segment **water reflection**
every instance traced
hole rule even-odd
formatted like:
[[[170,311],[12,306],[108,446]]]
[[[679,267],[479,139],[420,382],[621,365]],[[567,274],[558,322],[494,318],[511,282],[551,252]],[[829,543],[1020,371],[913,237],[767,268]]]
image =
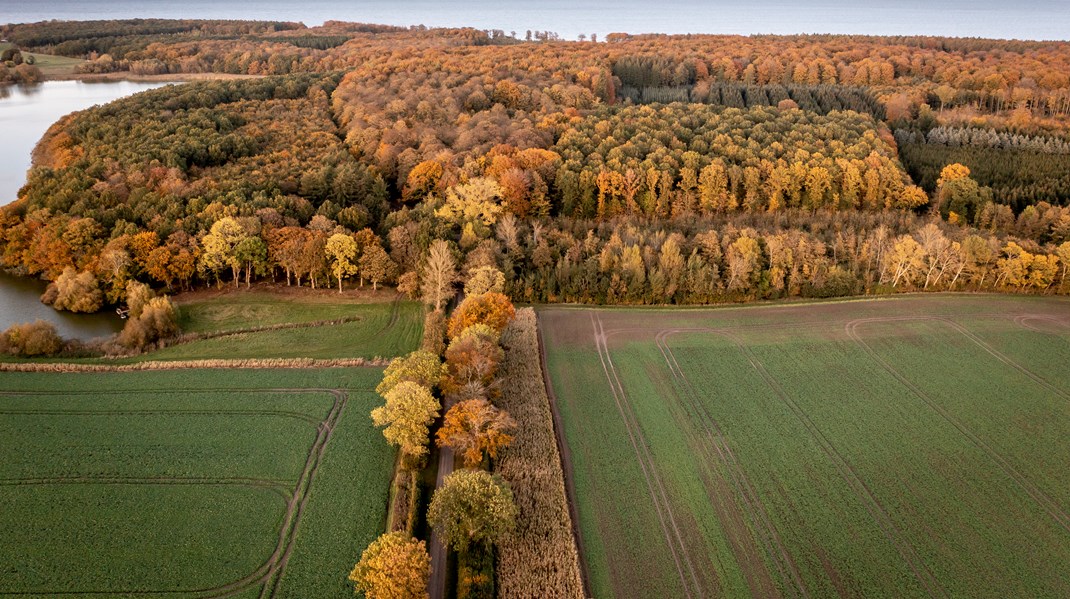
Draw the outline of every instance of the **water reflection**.
[[[41,320],[48,320],[54,324],[61,335],[67,338],[77,338],[85,340],[111,335],[122,328],[122,320],[113,312],[104,312],[96,314],[74,314],[66,312],[59,312],[41,303],[39,299],[47,285],[42,281],[24,277],[17,277],[0,271],[0,330],[4,330],[13,324]]]
[[[0,86],[0,206],[16,200],[19,188],[24,184],[33,148],[51,124],[68,113],[111,101],[138,92],[166,85],[161,83],[110,82],[89,84],[75,81],[59,81],[27,86]],[[87,339],[109,335],[120,329],[122,322],[114,313],[79,315],[58,312],[40,303],[39,298],[46,285],[41,281],[17,277],[0,272],[0,331],[14,324],[42,319],[53,322],[63,337]]]

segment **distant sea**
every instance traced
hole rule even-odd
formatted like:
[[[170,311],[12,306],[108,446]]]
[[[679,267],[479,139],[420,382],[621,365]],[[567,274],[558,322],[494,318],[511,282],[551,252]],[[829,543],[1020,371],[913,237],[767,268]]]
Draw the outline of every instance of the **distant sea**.
[[[579,34],[604,36],[608,32],[647,33],[709,33],[742,34],[845,33],[883,35],[928,35],[1045,40],[1070,40],[1070,0],[605,0],[585,1],[547,0],[270,0],[253,2],[238,0],[0,0],[0,23],[41,21],[50,19],[191,18],[281,20],[317,25],[328,19],[400,25],[459,26],[516,31],[520,37],[528,30],[555,31],[566,39],[575,39]]]

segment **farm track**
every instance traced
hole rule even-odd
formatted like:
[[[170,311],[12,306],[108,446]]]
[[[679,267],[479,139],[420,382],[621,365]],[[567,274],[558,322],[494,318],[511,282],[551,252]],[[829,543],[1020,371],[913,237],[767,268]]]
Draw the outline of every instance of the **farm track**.
[[[675,332],[701,332],[717,334],[732,342],[777,397],[801,423],[825,454],[840,472],[842,477],[869,513],[874,522],[911,569],[916,578],[930,596],[947,596],[947,592],[938,580],[924,564],[914,548],[895,525],[885,507],[877,498],[852,465],[836,448],[806,413],[784,390],[776,379],[768,371],[764,365],[732,330],[725,329],[695,328],[691,329],[676,329]]]
[[[616,406],[626,428],[630,441],[639,463],[664,536],[681,581],[683,591],[689,599],[708,596],[703,590],[698,580],[693,561],[672,510],[664,484],[657,470],[655,462],[618,376],[606,343],[606,337],[600,317],[592,312],[591,317],[595,343],[603,369],[609,382]]]
[[[993,348],[975,335],[956,323],[945,318],[922,316],[909,316],[872,319],[858,319],[848,322],[845,326],[845,331],[865,352],[898,381],[993,460],[1006,475],[1010,478],[1063,528],[1070,533],[1070,516],[1060,506],[1013,467],[1009,461],[957,419],[939,405],[935,400],[878,354],[857,331],[860,325],[877,322],[918,321],[934,321],[946,324],[963,335],[970,341],[1005,364],[1014,368],[1043,387],[1065,398],[1070,397],[1067,393],[1057,388]]]
[[[729,474],[736,494],[742,499],[750,521],[756,527],[765,550],[777,568],[782,581],[793,586],[798,596],[806,598],[810,596],[794,561],[788,552],[760,497],[725,437],[719,423],[707,410],[697,389],[682,370],[666,340],[677,331],[664,329],[655,336],[655,342],[661,352],[674,379],[686,389],[689,404],[694,412],[700,415],[699,421],[719,460]]]
[[[236,596],[261,584],[260,599],[267,599],[275,596],[280,586],[286,566],[293,550],[293,546],[308,499],[311,485],[320,464],[328,442],[348,400],[348,394],[344,390],[318,388],[308,389],[285,388],[241,390],[200,388],[195,390],[187,389],[150,390],[146,391],[124,390],[123,393],[145,393],[149,392],[188,393],[218,391],[238,391],[246,393],[289,393],[324,392],[329,393],[335,398],[326,418],[318,423],[317,435],[306,458],[306,462],[295,488],[284,496],[287,501],[283,522],[275,548],[267,560],[251,573],[235,581],[215,587],[181,590],[143,591],[138,590],[18,592],[0,591],[0,595],[11,596],[111,596],[186,595],[200,599],[217,599]],[[64,393],[50,392],[14,392],[0,391],[0,396],[99,395],[100,391],[89,391]],[[265,479],[243,479],[255,482],[249,486],[278,486],[278,482]],[[166,477],[144,479],[147,484],[162,484]],[[174,484],[194,484],[181,479],[175,479]]]

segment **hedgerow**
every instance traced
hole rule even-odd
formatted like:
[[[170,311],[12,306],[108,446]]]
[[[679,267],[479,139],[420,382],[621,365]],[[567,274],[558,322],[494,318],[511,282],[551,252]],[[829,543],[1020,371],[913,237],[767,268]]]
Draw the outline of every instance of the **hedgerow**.
[[[578,553],[573,535],[560,457],[554,435],[551,409],[542,378],[534,309],[526,308],[517,311],[515,319],[502,333],[502,344],[506,349],[500,372],[501,378],[506,381],[497,404],[518,422],[513,444],[501,451],[495,470],[512,488],[519,511],[515,533],[498,544],[497,585],[499,597],[518,597],[568,598],[584,596]]]

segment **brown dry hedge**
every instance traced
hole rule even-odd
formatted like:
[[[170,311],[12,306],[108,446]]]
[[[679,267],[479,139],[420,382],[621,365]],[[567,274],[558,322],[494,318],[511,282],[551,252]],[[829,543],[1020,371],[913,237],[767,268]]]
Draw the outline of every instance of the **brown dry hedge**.
[[[499,597],[583,598],[584,592],[578,556],[565,489],[562,467],[554,433],[551,409],[542,376],[534,309],[526,308],[517,311],[515,319],[503,331],[501,340],[506,352],[499,373],[504,383],[501,397],[495,402],[518,422],[517,432],[512,444],[501,452],[495,469],[511,486],[519,511],[516,532],[498,544],[497,587]]]

